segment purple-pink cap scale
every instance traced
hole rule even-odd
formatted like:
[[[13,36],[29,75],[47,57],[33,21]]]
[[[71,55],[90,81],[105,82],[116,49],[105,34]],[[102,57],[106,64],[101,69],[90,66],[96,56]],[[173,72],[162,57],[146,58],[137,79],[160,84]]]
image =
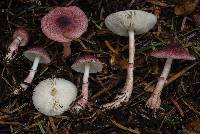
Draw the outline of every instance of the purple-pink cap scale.
[[[191,60],[195,60],[196,58],[188,52],[189,51],[181,46],[177,45],[171,45],[173,46],[169,46],[165,48],[151,52],[151,54],[150,55],[155,57],[158,58],[169,58],[176,59]]]
[[[96,73],[101,71],[103,67],[103,65],[101,61],[96,57],[91,55],[87,55],[85,56],[84,56],[76,60],[76,62],[72,65],[72,69],[78,72],[84,73],[85,67],[86,64],[90,65],[90,73]]]
[[[71,7],[57,7],[49,12],[49,13],[42,18],[41,23],[41,27],[44,34],[49,38],[55,41],[60,42],[68,42],[74,39],[78,38],[87,30],[88,24],[88,19],[84,12],[78,7],[74,6],[69,6]]]
[[[44,48],[38,47],[34,47],[36,48],[32,48],[28,50],[23,53],[24,56],[31,61],[34,61],[35,57],[39,56],[40,58],[40,59],[39,63],[43,63],[47,64],[51,62],[51,60],[48,53],[47,52]]]
[[[29,35],[27,31],[25,29],[19,28],[14,32],[13,36],[13,40],[14,39],[18,37],[21,37],[23,42],[25,43],[21,43],[22,45],[23,46],[24,46],[28,43],[29,39]]]

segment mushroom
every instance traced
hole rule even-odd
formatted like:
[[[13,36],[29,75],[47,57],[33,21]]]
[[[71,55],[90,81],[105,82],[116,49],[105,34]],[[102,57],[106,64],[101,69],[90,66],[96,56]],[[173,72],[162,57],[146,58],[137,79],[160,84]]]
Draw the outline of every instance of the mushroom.
[[[115,13],[113,13],[106,17],[105,22],[106,27],[114,33],[119,35],[122,36],[129,36],[129,62],[127,70],[126,82],[120,94],[115,97],[114,101],[111,102],[103,105],[102,108],[105,109],[112,109],[120,107],[124,102],[128,102],[129,99],[132,93],[133,87],[133,77],[134,63],[135,45],[135,41],[134,37],[135,35],[145,33],[152,29],[154,25],[155,25],[157,21],[157,17],[153,14],[138,10],[128,10],[124,11],[120,11]]]
[[[23,46],[27,45],[27,44],[29,40],[29,35],[27,31],[24,29],[20,28],[16,30],[13,35],[13,40],[11,44],[10,44],[8,48],[8,52],[5,57],[6,64],[7,63],[8,63],[12,60],[14,59],[18,52],[18,48],[19,46]]]
[[[77,95],[77,89],[75,85],[71,82],[67,80],[60,78],[55,78],[53,79],[49,78],[47,79],[42,81],[35,87],[32,98],[33,102],[34,105],[37,110],[42,113],[49,116],[59,115],[66,111],[70,108],[70,104],[76,99]]]
[[[73,70],[77,71],[78,72],[84,73],[82,86],[81,97],[75,105],[75,106],[71,107],[73,108],[71,109],[75,111],[78,112],[86,107],[86,106],[88,102],[88,88],[89,84],[88,83],[89,73],[96,73],[101,71],[103,67],[103,65],[95,56],[87,55],[88,56],[84,56],[79,59],[71,66]]]
[[[32,68],[29,70],[29,74],[26,78],[20,85],[22,88],[22,90],[26,90],[30,84],[31,84],[36,72],[37,72],[37,68],[39,63],[42,63],[47,64],[51,62],[49,61],[51,61],[49,56],[47,52],[44,48],[36,47],[34,48],[32,48],[24,52],[23,55],[28,59],[33,62]],[[14,94],[18,94],[19,90],[16,90],[15,89]]]
[[[74,6],[71,6],[67,7],[57,7],[49,12],[49,13],[42,18],[41,23],[41,27],[43,32],[48,38],[58,42],[60,42],[63,44],[64,50],[64,57],[66,58],[71,55],[71,49],[70,47],[71,41],[75,39],[80,37],[87,29],[88,25],[88,21],[87,17],[83,11],[78,7]]]
[[[155,110],[155,111],[160,108],[161,100],[160,98],[161,92],[163,88],[169,73],[171,68],[171,66],[173,59],[191,60],[195,60],[195,57],[191,55],[190,54],[186,49],[177,44],[172,44],[166,48],[159,50],[153,51],[150,55],[155,57],[158,58],[167,58],[166,62],[165,63],[164,68],[162,72],[160,78],[159,76],[158,82],[151,96],[146,103],[146,106],[151,109]]]

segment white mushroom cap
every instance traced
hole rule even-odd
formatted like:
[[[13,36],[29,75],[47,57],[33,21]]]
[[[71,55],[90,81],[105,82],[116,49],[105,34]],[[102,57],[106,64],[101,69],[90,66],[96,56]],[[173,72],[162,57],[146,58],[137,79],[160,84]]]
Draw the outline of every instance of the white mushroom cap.
[[[71,67],[72,69],[78,72],[84,73],[85,71],[85,66],[87,63],[90,67],[90,68],[89,72],[92,73],[96,73],[101,71],[103,67],[103,65],[96,57],[91,55],[86,55],[88,56],[84,56],[77,60]]]
[[[34,47],[36,48],[32,48],[28,50],[23,53],[24,56],[31,61],[34,61],[35,57],[39,57],[38,56],[40,57],[39,63],[45,63],[46,64],[51,62],[49,61],[51,61],[49,56],[47,52],[44,48],[38,47]]]
[[[32,98],[33,102],[34,105],[37,110],[42,113],[49,116],[59,115],[66,111],[70,108],[70,104],[76,99],[77,95],[77,89],[75,85],[71,82],[67,80],[60,78],[55,78],[53,79],[49,78],[47,79],[42,81],[35,87]]]
[[[145,33],[149,31],[155,25],[157,21],[157,17],[154,15],[150,13],[144,11],[138,10],[127,10],[125,11],[121,11],[114,13],[113,13],[106,17],[105,22],[106,27],[114,33],[119,35],[122,36],[128,36],[128,32],[131,31],[135,32],[136,35],[139,34]]]

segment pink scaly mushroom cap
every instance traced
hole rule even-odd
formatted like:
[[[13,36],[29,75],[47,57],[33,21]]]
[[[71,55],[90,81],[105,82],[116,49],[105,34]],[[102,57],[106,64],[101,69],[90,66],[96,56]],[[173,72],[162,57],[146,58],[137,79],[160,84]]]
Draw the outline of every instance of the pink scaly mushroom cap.
[[[88,56],[84,56],[80,58],[71,66],[73,70],[77,71],[78,72],[84,73],[85,68],[85,64],[89,64],[90,66],[90,73],[96,73],[101,71],[103,67],[103,65],[100,60],[96,58],[97,57],[90,55],[86,55]]]
[[[88,19],[84,12],[78,7],[74,6],[69,6],[71,7],[57,7],[49,12],[49,13],[42,18],[41,23],[41,27],[44,34],[49,38],[55,41],[62,42],[68,42],[76,38],[78,38],[87,30],[88,24]]]
[[[29,34],[28,33],[25,29],[19,28],[14,32],[13,36],[13,40],[14,39],[20,36],[22,39],[23,43],[20,43],[20,46],[24,46],[28,43],[29,39]]]
[[[169,58],[176,59],[191,60],[195,60],[196,58],[189,53],[188,50],[187,50],[184,48],[178,45],[173,45],[169,46],[166,48],[159,50],[158,50],[151,52],[151,54],[150,55],[155,57],[158,58]]]
[[[24,56],[31,61],[35,61],[34,60],[36,56],[40,56],[40,60],[39,63],[42,63],[47,64],[51,62],[50,58],[47,52],[44,48],[38,47],[34,47],[36,48],[32,48],[28,50],[23,53]]]

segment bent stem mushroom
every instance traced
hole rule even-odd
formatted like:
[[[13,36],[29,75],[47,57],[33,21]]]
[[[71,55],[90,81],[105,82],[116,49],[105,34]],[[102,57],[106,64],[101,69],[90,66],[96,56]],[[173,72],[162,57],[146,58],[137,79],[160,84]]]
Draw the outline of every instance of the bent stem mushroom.
[[[23,91],[25,91],[29,86],[32,82],[34,78],[36,71],[37,73],[38,64],[41,63],[46,63],[44,64],[50,63],[51,60],[50,59],[48,54],[44,48],[36,47],[37,48],[33,48],[28,50],[24,52],[24,56],[31,61],[33,61],[33,64],[30,70],[29,69],[29,73],[28,75],[25,79],[20,85]],[[18,94],[19,93],[19,89],[18,89],[14,91],[14,94]]]
[[[8,63],[15,58],[18,52],[18,50],[19,46],[23,46],[27,45],[27,44],[29,40],[29,36],[27,31],[21,28],[18,29],[14,32],[13,39],[12,43],[10,44],[8,48],[8,52],[5,57],[5,61]]]
[[[181,47],[176,44],[171,44],[173,45],[169,46],[168,47],[161,50],[158,50],[151,53],[151,57],[152,56],[159,58],[167,58],[167,59],[164,66],[163,70],[160,77],[159,76],[158,82],[150,98],[147,100],[146,105],[147,107],[156,111],[156,110],[160,108],[161,102],[160,96],[165,83],[171,68],[172,63],[173,59],[193,60],[195,60],[195,57],[189,54],[189,52],[185,49]]]
[[[138,10],[127,10],[125,11],[120,11],[109,15],[105,20],[106,27],[114,33],[119,35],[122,36],[129,36],[129,63],[127,69],[126,83],[125,84],[120,94],[118,94],[112,102],[105,104],[100,107],[103,109],[114,109],[119,107],[124,103],[128,102],[133,90],[133,75],[134,65],[135,45],[135,37],[134,39],[135,34],[141,34],[149,31],[155,25],[157,21],[157,17],[153,14]]]
[[[88,101],[88,90],[89,82],[88,84],[89,73],[96,73],[102,70],[103,66],[101,62],[95,57],[90,55],[89,55],[82,57],[75,62],[72,66],[72,69],[78,72],[80,72],[84,73],[83,79],[82,82],[82,86],[81,95],[80,95],[81,97],[71,109],[74,111],[79,112],[81,110],[85,109],[86,105],[87,107]]]

